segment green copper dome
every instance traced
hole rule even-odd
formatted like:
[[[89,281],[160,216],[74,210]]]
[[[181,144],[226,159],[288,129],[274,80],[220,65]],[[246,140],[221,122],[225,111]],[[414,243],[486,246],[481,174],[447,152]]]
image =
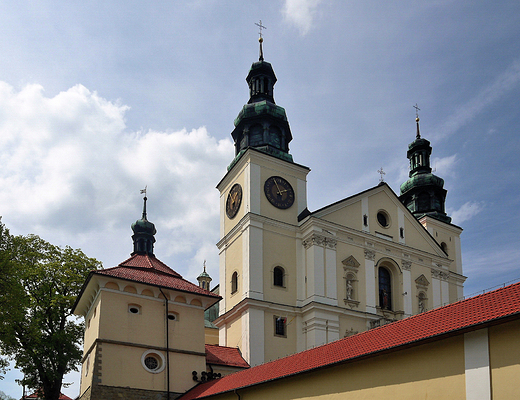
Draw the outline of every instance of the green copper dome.
[[[444,184],[444,180],[441,178],[431,173],[426,173],[424,174],[417,174],[412,177],[402,184],[401,183],[400,190],[401,194],[418,187],[432,186],[436,186],[442,188]]]
[[[259,61],[253,63],[246,78],[250,96],[248,103],[242,108],[234,122],[235,128],[231,134],[233,138],[235,147],[235,158],[228,168],[230,170],[247,149],[252,148],[289,162],[294,162],[289,152],[289,143],[293,139],[284,107],[277,106],[274,99],[274,85],[277,80],[272,65],[263,59],[263,53],[261,48]]]
[[[432,149],[429,141],[420,137],[419,124],[419,118],[416,118],[417,128],[417,135],[415,140],[408,146],[407,157],[410,161],[410,166],[409,179],[401,185],[399,198],[402,202],[417,219],[421,218],[426,215],[450,224],[451,218],[445,213],[445,200],[447,192],[443,187],[445,183],[443,179],[433,174],[430,165],[430,157]]]
[[[144,197],[144,202],[143,209],[142,218],[134,222],[131,226],[132,230],[134,233],[132,236],[134,249],[132,254],[148,254],[153,256],[153,249],[155,241],[156,241],[154,236],[157,232],[154,224],[147,220],[146,211],[146,205],[147,197]]]

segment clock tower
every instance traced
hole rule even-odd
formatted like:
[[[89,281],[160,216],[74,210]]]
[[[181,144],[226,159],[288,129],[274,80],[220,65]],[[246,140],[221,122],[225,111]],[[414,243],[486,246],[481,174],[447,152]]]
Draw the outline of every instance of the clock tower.
[[[246,78],[250,96],[248,103],[242,108],[234,122],[235,127],[231,134],[235,144],[235,156],[228,168],[228,172],[217,186],[220,192],[220,206],[221,210],[219,251],[220,257],[220,293],[223,298],[220,304],[220,318],[216,321],[220,334],[220,344],[240,348],[244,357],[252,366],[270,359],[271,349],[288,345],[282,339],[287,336],[287,325],[280,323],[280,318],[287,318],[287,310],[281,304],[296,304],[298,272],[296,267],[299,256],[297,242],[302,240],[297,234],[298,217],[306,208],[306,177],[310,169],[294,163],[288,147],[292,137],[285,110],[274,102],[274,86],[277,79],[271,64],[263,60],[262,41],[260,37],[260,56],[258,61],[253,63]],[[278,335],[270,335],[278,322]]]
[[[274,102],[274,86],[276,78],[271,64],[265,61],[260,46],[260,58],[252,66],[247,76],[250,98],[237,117],[232,135],[235,146],[235,155],[226,174],[217,186],[220,193],[220,239],[218,243],[220,262],[220,315],[214,322],[219,329],[219,345],[239,348],[244,358],[252,366],[301,351],[453,302],[462,296],[463,281],[460,242],[461,228],[452,224],[444,209],[446,193],[442,179],[431,174],[429,162],[432,147],[419,134],[408,150],[411,168],[410,179],[402,185],[400,198],[385,182],[311,212],[307,208],[307,175],[310,169],[294,162],[288,148],[292,137],[285,110]]]

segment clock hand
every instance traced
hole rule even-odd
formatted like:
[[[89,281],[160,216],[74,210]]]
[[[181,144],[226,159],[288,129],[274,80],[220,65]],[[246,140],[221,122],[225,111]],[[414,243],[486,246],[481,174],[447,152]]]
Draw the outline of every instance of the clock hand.
[[[276,186],[278,190],[278,195],[281,195],[281,192],[279,187],[276,181],[276,179],[273,179]]]

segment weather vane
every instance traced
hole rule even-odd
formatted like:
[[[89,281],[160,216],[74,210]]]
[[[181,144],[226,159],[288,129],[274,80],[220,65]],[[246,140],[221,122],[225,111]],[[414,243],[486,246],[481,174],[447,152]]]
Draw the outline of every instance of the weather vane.
[[[384,178],[383,175],[387,174],[383,171],[383,167],[381,167],[381,169],[377,171],[380,175],[380,183],[384,182]]]
[[[263,55],[263,49],[262,44],[263,40],[262,33],[262,29],[267,29],[266,27],[262,25],[262,21],[260,20],[259,19],[259,23],[255,23],[259,28],[259,34],[260,52],[259,61],[263,61],[264,60]]]
[[[145,188],[140,190],[140,194],[144,194],[146,198],[147,186],[146,184]]]

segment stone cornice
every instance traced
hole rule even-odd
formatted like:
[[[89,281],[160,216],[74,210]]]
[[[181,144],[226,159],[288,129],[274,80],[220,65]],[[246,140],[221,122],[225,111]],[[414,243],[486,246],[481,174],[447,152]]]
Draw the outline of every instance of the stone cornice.
[[[323,247],[330,248],[335,250],[337,245],[337,239],[313,233],[311,236],[303,240],[302,243],[306,250],[307,249],[314,245],[322,246]]]

